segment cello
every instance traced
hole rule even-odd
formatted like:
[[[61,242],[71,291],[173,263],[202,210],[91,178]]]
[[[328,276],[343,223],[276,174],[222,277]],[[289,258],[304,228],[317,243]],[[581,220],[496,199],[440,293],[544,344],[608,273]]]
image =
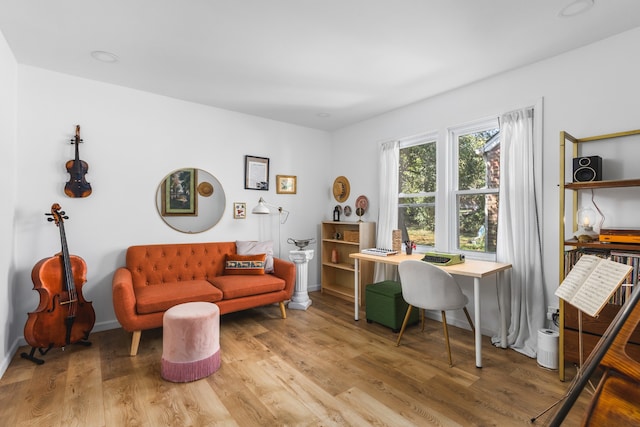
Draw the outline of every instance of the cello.
[[[75,344],[91,345],[87,340],[95,322],[95,313],[91,303],[85,300],[82,293],[82,287],[86,280],[86,264],[82,258],[69,254],[64,227],[64,220],[68,218],[58,203],[52,205],[50,213],[46,213],[48,221],[55,222],[59,229],[62,251],[51,257],[42,259],[33,267],[31,275],[35,290],[39,293],[40,301],[35,311],[28,313],[28,318],[24,330],[24,338],[32,348],[30,354],[22,353],[21,356],[38,364],[45,363],[42,359],[34,357],[35,350],[39,348],[40,354],[44,355],[53,347],[64,349],[66,345]]]
[[[563,398],[564,402],[548,425],[552,427],[560,427],[571,409],[596,370],[601,368],[603,373],[582,420],[582,427],[613,425],[611,426],[634,425],[640,425],[640,362],[629,355],[626,348],[634,332],[640,324],[640,291],[634,289],[630,299],[626,301],[603,335],[574,379],[567,393]]]
[[[68,173],[70,174],[70,179],[65,185],[64,191],[67,196],[77,198],[83,198],[88,196],[92,193],[91,185],[86,180],[85,175],[88,171],[88,164],[79,158],[79,144],[84,141],[80,138],[80,126],[77,124],[75,138],[71,140],[71,144],[75,144],[75,159],[67,161],[65,165]]]

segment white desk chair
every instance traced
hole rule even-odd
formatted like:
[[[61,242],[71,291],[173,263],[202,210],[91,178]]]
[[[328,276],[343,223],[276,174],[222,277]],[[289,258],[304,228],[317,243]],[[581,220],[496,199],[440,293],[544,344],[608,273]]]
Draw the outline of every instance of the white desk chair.
[[[399,335],[396,345],[398,347],[413,307],[422,308],[422,331],[424,331],[424,310],[437,310],[441,311],[443,327],[450,368],[452,364],[452,360],[446,319],[445,310],[463,309],[471,328],[475,332],[473,324],[466,307],[468,299],[462,292],[458,284],[452,275],[436,266],[420,260],[407,260],[398,265],[403,299],[409,304]]]

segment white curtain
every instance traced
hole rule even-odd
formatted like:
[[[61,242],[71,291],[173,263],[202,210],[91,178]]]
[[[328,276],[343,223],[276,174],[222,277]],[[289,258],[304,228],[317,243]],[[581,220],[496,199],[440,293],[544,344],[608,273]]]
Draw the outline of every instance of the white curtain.
[[[541,148],[537,145],[534,136],[534,107],[506,113],[502,116],[500,130],[501,168],[497,244],[497,258],[499,262],[511,263],[513,267],[511,271],[511,319],[506,344],[511,348],[530,357],[537,357],[537,331],[544,327],[546,314],[545,305],[541,247],[541,232],[539,226],[539,204],[542,196],[536,184],[536,179],[541,180]],[[492,338],[493,344],[501,344],[499,336]]]
[[[398,220],[398,215],[399,141],[389,141],[381,144],[381,151],[379,167],[379,208],[376,238],[376,246],[383,248],[392,248],[392,231],[397,228]],[[393,266],[379,263],[375,263],[374,272],[374,281],[378,282],[389,279],[393,279],[395,275]]]

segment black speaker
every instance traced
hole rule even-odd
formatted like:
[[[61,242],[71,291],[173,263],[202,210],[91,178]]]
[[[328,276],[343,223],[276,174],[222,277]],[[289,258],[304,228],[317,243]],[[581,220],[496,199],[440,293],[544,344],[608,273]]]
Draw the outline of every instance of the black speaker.
[[[590,156],[588,157],[581,157],[573,158],[573,182],[577,182],[602,181],[602,158],[599,156]]]

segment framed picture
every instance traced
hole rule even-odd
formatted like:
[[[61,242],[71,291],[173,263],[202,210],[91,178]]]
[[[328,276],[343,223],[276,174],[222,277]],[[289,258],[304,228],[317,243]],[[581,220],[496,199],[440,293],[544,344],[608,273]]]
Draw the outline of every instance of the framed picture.
[[[246,203],[244,202],[234,202],[233,206],[234,218],[235,219],[245,219],[246,217]]]
[[[269,186],[269,159],[267,158],[245,155],[245,189],[263,190],[268,192]]]
[[[197,181],[197,174],[196,169],[185,169],[177,170],[168,175],[162,185],[162,216],[197,216],[197,199],[195,190]]]
[[[297,180],[296,176],[280,175],[276,175],[276,194],[296,194],[297,186]]]

